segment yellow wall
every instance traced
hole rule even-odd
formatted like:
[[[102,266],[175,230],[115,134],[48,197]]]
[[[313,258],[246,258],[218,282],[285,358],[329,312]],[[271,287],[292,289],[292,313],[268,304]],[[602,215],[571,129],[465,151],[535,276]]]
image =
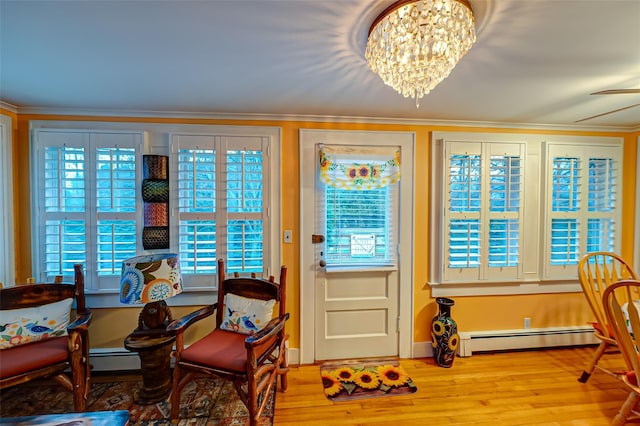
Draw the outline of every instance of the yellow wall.
[[[22,114],[17,116],[17,128],[14,134],[14,174],[16,233],[16,278],[22,280],[31,275],[29,172],[29,121],[34,120],[58,120],[195,124],[274,126],[282,128],[282,178],[288,183],[282,187],[282,229],[291,229],[295,235],[300,235],[299,208],[299,186],[298,135],[301,128],[361,130],[411,131],[416,133],[416,200],[416,216],[415,231],[414,276],[415,342],[430,341],[430,323],[436,309],[428,283],[429,236],[430,138],[433,131],[448,131],[547,134],[582,136],[607,136],[624,137],[623,215],[622,256],[631,259],[633,255],[634,220],[637,138],[640,133],[554,131],[463,127],[281,121],[250,121],[236,120],[131,118],[31,115]],[[466,297],[457,297],[453,314],[461,331],[472,331],[522,328],[523,318],[530,316],[532,328],[582,325],[593,319],[581,293],[566,294]],[[135,326],[139,309],[124,308],[94,309],[94,319],[91,329],[91,347],[121,347],[124,338]],[[293,244],[282,244],[283,261],[288,267],[288,306],[291,316],[288,326],[291,348],[299,348],[299,295],[300,248],[298,240],[294,237]],[[193,309],[188,307],[173,308],[175,318]],[[192,331],[191,338],[203,334],[205,326]]]

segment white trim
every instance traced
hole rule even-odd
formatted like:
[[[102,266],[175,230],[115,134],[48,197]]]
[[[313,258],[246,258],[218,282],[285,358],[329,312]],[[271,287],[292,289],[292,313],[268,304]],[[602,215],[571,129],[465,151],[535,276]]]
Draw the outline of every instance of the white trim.
[[[4,114],[0,114],[0,183],[0,205],[2,208],[0,222],[0,273],[0,281],[5,286],[11,286],[15,285],[14,229],[13,204],[13,196],[12,147],[13,143],[12,134],[12,119]]]
[[[635,132],[640,131],[640,126],[600,126],[580,124],[567,125],[538,123],[519,123],[449,120],[415,119],[384,117],[346,116],[282,114],[199,112],[180,111],[126,110],[78,109],[70,108],[28,107],[18,107],[0,101],[0,106],[18,114],[43,115],[57,115],[78,116],[148,118],[185,119],[273,121],[286,121],[347,123],[413,125],[417,126],[493,128],[512,129],[534,129],[550,131],[620,132]]]
[[[447,284],[429,283],[432,289],[432,297],[444,297],[467,296],[488,295],[513,295],[536,294],[565,293],[573,293],[583,291],[577,282],[570,282],[548,281],[542,282],[534,281],[532,282],[506,282],[502,283],[498,282],[484,283],[461,283]]]
[[[2,108],[16,114],[18,114],[18,107],[14,105],[4,101],[0,100],[0,108]]]
[[[639,173],[640,165],[640,136],[638,136],[636,142],[636,166],[635,170],[636,174],[635,213],[634,228],[635,239],[634,244],[634,258],[633,262],[635,271],[640,271],[640,171]]]
[[[305,164],[306,152],[305,148],[326,141],[328,136],[332,138],[340,137],[347,142],[355,137],[367,138],[368,143],[375,145],[375,140],[380,140],[380,144],[387,144],[396,136],[400,136],[400,141],[394,140],[393,144],[402,146],[402,159],[411,158],[410,162],[402,161],[402,167],[401,196],[409,198],[409,208],[401,208],[400,215],[400,246],[399,244],[400,276],[398,323],[399,333],[398,351],[401,358],[409,358],[413,356],[413,328],[414,312],[413,293],[414,271],[413,264],[415,213],[414,209],[415,173],[415,132],[352,131],[308,129],[299,129],[299,148],[300,164]],[[304,174],[312,170],[307,163],[307,167],[300,167],[300,345],[300,362],[306,364],[315,362],[315,249],[311,243],[311,235],[307,234],[309,221],[315,217],[315,203],[308,201],[304,194],[314,194],[314,187],[305,187]],[[411,142],[407,141],[410,136]]]
[[[544,169],[545,153],[545,146],[549,144],[584,147],[589,146],[610,146],[616,149],[622,149],[623,137],[572,136],[541,134],[476,133],[456,132],[432,132],[431,183],[431,214],[433,219],[430,224],[431,246],[430,273],[429,282],[433,297],[453,296],[531,294],[581,292],[574,267],[567,267],[570,272],[563,276],[544,278],[545,244],[546,233],[541,237],[541,227],[545,222],[543,193],[541,182],[545,181]],[[521,248],[522,280],[504,278],[500,281],[497,277],[471,282],[469,278],[463,278],[445,283],[440,272],[444,263],[444,255],[441,251],[443,234],[442,219],[444,208],[442,191],[445,162],[444,149],[444,141],[476,143],[496,143],[501,142],[526,143],[526,156],[524,166],[525,176],[521,183],[525,186],[522,240],[527,244]],[[619,176],[622,176],[622,164],[620,163]]]

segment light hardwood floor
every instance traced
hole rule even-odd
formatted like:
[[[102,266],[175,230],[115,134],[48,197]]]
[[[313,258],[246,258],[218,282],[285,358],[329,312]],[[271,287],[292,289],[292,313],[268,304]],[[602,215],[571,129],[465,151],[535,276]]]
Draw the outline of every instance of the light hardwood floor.
[[[577,380],[596,347],[583,347],[542,350],[475,354],[467,358],[457,358],[450,369],[438,367],[431,358],[404,360],[399,361],[419,388],[414,394],[341,402],[330,401],[324,396],[318,364],[292,367],[288,376],[289,384],[287,393],[277,392],[274,426],[349,425],[472,425],[476,426],[491,425],[608,425],[628,394],[621,381],[596,369],[587,383],[583,384]],[[620,371],[625,368],[619,354],[605,354],[600,364]]]

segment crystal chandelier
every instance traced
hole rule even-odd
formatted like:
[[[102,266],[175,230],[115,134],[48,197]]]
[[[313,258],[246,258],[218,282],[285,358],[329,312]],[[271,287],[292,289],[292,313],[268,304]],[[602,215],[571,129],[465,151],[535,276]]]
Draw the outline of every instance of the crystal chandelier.
[[[393,4],[377,17],[370,28],[365,55],[366,59],[371,70],[380,76],[385,84],[390,86],[405,97],[414,97],[418,108],[420,99],[447,77],[458,62],[468,51],[476,40],[473,13],[468,0],[401,0]]]

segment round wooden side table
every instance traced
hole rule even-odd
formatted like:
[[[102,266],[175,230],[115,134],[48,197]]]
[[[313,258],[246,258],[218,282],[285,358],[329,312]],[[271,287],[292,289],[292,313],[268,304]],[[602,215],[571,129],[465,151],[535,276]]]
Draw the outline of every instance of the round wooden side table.
[[[126,337],[124,345],[127,350],[133,351],[139,354],[141,365],[141,372],[143,380],[143,387],[135,394],[135,402],[144,405],[152,404],[167,399],[172,389],[172,383],[170,363],[170,354],[172,350],[175,337],[167,334],[165,330],[161,329],[153,330],[136,330]]]

